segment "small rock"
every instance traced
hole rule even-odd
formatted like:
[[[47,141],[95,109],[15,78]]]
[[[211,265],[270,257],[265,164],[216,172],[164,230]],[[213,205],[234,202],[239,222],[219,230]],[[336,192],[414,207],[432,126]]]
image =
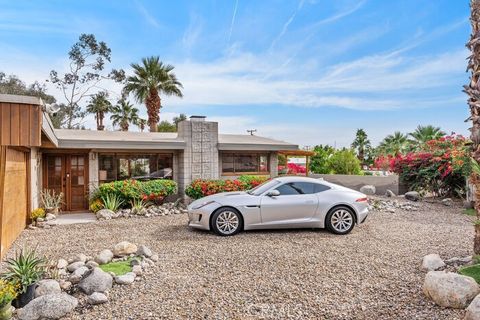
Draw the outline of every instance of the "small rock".
[[[108,302],[108,297],[104,294],[99,292],[95,292],[93,293],[87,297],[87,303],[93,305],[102,304]]]
[[[57,268],[59,269],[63,269],[67,267],[68,265],[68,264],[67,260],[63,259],[59,259],[57,263]]]
[[[71,289],[72,285],[73,284],[69,281],[63,280],[63,279],[59,281],[60,288],[65,291],[67,291]]]
[[[81,280],[78,286],[82,291],[88,295],[92,294],[94,292],[104,292],[111,288],[113,280],[111,275],[99,268],[94,268],[92,272],[88,276]]]
[[[136,254],[139,255],[147,257],[149,257],[153,254],[151,250],[146,246],[144,245],[140,245],[137,250]]]
[[[132,267],[132,272],[138,276],[141,276],[143,274],[143,270],[141,266],[140,265],[136,265]]]
[[[130,262],[130,265],[133,266],[131,267],[136,266],[141,264],[141,260],[137,258],[133,258]]]
[[[464,320],[480,320],[480,295],[477,295],[470,304],[467,308],[466,311],[465,315]]]
[[[130,254],[138,252],[137,251],[137,246],[127,241],[123,241],[119,243],[118,243],[114,246],[113,251],[114,256],[122,257]]]
[[[99,266],[100,265],[96,262],[92,260],[90,262],[89,260],[86,264],[87,267],[91,269],[92,269]]]
[[[396,195],[392,190],[388,189],[387,188],[385,196],[386,195],[388,197],[395,197]]]
[[[38,285],[35,290],[35,297],[38,297],[49,294],[61,293],[61,289],[60,284],[56,280],[50,279],[47,279],[43,280],[39,280]]]
[[[28,229],[33,230],[37,229],[37,227],[32,224],[31,223],[28,227]]]
[[[475,202],[466,200],[464,201],[463,202],[463,207],[466,209],[473,209],[474,207],[474,203]]]
[[[45,220],[46,219],[40,217],[36,219],[36,222],[44,222]]]
[[[73,272],[80,267],[84,266],[85,264],[84,262],[80,261],[75,261],[77,262],[73,262],[67,266],[67,270],[71,272]]]
[[[452,206],[453,204],[453,202],[451,198],[446,198],[441,201],[443,205],[448,206]]]
[[[376,191],[376,190],[375,186],[371,185],[365,185],[360,188],[360,192],[365,194],[366,195],[375,195]]]
[[[58,293],[56,294],[50,294],[41,296],[33,300],[21,309],[17,310],[17,315],[20,320],[24,320],[51,319],[58,319],[63,317],[74,310],[78,304],[78,300],[72,296],[65,293]]]
[[[153,262],[157,262],[159,260],[159,256],[157,254],[153,254],[150,258]]]
[[[79,261],[85,263],[87,260],[87,256],[85,254],[79,253],[81,254],[77,254],[73,259],[73,262],[75,262]]]
[[[438,271],[431,271],[427,273],[423,286],[423,291],[426,296],[434,301],[438,305],[443,307],[463,309],[467,307],[470,303],[480,292],[480,288],[473,278],[450,272]]]
[[[424,256],[422,263],[422,269],[429,271],[432,271],[437,270],[446,266],[444,262],[438,254],[431,254]]]
[[[124,285],[131,284],[135,281],[136,274],[132,272],[131,272],[126,273],[126,274],[118,276],[115,277],[115,282],[118,284]]]
[[[106,250],[102,250],[95,258],[95,262],[96,262],[99,264],[105,264],[110,262],[114,256],[111,250],[105,249]]]
[[[45,217],[45,221],[55,220],[56,218],[56,216],[55,215],[51,213],[47,213]]]
[[[407,200],[414,201],[419,201],[420,199],[420,194],[418,192],[414,191],[410,191],[406,193],[405,192],[405,197]]]
[[[102,209],[98,211],[97,210],[96,216],[98,220],[108,220],[112,219],[115,215],[115,212],[112,211],[107,209]]]

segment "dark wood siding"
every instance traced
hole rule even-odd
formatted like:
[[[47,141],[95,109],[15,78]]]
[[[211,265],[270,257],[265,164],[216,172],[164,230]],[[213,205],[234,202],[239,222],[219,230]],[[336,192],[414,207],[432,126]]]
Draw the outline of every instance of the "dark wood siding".
[[[37,105],[21,104],[2,102],[0,102],[0,145],[11,146],[37,147],[41,145],[41,107]]]

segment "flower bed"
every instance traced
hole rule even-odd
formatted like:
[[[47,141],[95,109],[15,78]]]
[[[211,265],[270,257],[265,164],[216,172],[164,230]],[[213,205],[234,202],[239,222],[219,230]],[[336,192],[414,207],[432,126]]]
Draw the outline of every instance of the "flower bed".
[[[238,191],[242,191],[251,189],[268,180],[268,177],[260,176],[253,176],[245,175],[233,180],[206,180],[200,179],[194,180],[191,184],[186,187],[185,192],[186,195],[193,199],[198,199],[210,195],[223,192]]]

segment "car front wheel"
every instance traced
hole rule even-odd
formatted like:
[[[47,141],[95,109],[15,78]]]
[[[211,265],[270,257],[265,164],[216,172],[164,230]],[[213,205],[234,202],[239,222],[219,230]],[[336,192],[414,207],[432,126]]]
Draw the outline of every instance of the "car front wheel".
[[[213,216],[212,221],[212,228],[215,233],[221,236],[229,236],[234,235],[241,231],[243,227],[243,221],[241,215],[236,210],[229,208],[222,208],[217,210]]]
[[[329,211],[326,218],[326,225],[327,229],[333,233],[342,235],[350,233],[353,230],[355,222],[354,215],[353,211],[349,208],[344,206],[339,206]]]

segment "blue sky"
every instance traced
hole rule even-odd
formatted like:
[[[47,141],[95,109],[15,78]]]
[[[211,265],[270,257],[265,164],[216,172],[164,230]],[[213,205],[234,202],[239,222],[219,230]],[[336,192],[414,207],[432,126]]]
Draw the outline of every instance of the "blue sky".
[[[15,74],[27,82],[47,80],[50,69],[63,70],[67,67],[67,52],[81,33],[94,33],[98,39],[106,42],[112,49],[112,66],[130,71],[129,64],[149,55],[159,55],[163,61],[175,65],[176,74],[184,86],[184,99],[164,98],[161,118],[169,120],[179,113],[206,115],[208,119],[220,121],[220,131],[226,133],[246,133],[246,129],[258,129],[258,134],[304,145],[327,144],[345,146],[350,144],[357,128],[364,128],[374,144],[395,130],[410,132],[419,124],[441,126],[445,131],[466,134],[468,126],[463,121],[468,115],[465,95],[460,91],[469,78],[465,70],[468,53],[464,45],[470,33],[468,0],[409,0],[395,1],[373,0],[278,0],[266,1],[244,0],[178,1],[6,1],[0,0],[0,71]],[[119,93],[119,87],[105,82],[104,88]],[[85,120],[87,126],[94,127],[94,120],[90,117]],[[60,93],[49,87],[49,92],[60,98]],[[145,114],[144,106],[139,105],[140,113]]]

